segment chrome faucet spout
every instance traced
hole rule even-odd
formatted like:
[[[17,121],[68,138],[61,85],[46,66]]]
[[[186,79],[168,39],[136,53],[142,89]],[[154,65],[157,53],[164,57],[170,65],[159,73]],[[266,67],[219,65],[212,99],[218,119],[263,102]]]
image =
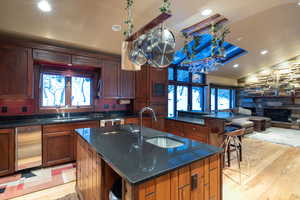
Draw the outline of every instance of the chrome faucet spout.
[[[155,109],[153,109],[150,107],[145,107],[141,109],[139,113],[140,119],[140,131],[138,137],[138,141],[139,145],[141,145],[143,140],[142,128],[143,126],[143,113],[146,111],[150,111],[152,113],[152,117],[156,123],[157,119],[156,114],[154,110]]]

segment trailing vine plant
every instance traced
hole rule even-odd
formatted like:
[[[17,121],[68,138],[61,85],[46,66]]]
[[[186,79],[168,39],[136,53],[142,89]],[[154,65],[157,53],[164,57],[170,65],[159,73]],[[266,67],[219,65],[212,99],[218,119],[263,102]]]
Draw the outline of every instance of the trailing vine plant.
[[[171,4],[170,0],[163,0],[162,7],[161,5],[160,10],[162,13],[166,13],[170,14],[171,12],[171,8],[170,10]]]
[[[126,8],[125,8],[127,11],[127,17],[125,21],[124,22],[127,27],[127,28],[123,33],[125,37],[129,37],[133,32],[134,25],[133,24],[132,10],[133,6],[134,0],[126,0]]]
[[[223,45],[226,37],[230,32],[229,28],[221,25],[217,26],[213,23],[211,25],[211,32],[210,32],[212,37],[211,44],[211,57],[220,57],[225,56],[224,53],[225,53]],[[198,46],[199,46],[202,39],[201,35],[187,35],[189,34],[183,32],[182,34],[185,39],[183,50],[188,60],[193,59],[196,55],[198,52],[196,51]],[[189,46],[188,44],[192,41],[194,41],[192,46],[191,46],[189,50]]]

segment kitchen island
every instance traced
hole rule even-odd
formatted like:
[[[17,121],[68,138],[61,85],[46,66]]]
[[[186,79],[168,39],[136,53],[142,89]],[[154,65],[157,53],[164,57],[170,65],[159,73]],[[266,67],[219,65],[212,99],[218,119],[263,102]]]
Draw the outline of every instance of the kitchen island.
[[[135,125],[125,125],[103,128],[92,128],[76,129],[77,135],[77,180],[76,189],[81,199],[88,200],[92,199],[99,200],[109,200],[109,192],[115,181],[121,179],[122,183],[122,200],[192,200],[211,199],[218,200],[222,199],[221,190],[222,186],[221,175],[221,156],[222,149],[189,139],[147,128],[143,128],[142,132],[144,137],[142,143],[138,144],[137,132],[140,128]]]

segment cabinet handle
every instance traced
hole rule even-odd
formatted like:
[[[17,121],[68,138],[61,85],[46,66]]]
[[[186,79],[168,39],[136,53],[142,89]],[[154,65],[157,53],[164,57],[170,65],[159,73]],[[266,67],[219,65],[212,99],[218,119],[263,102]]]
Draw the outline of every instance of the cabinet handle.
[[[196,174],[192,176],[191,179],[191,189],[193,190],[197,188],[198,182],[198,174]]]
[[[194,131],[197,129],[195,128],[191,129]]]

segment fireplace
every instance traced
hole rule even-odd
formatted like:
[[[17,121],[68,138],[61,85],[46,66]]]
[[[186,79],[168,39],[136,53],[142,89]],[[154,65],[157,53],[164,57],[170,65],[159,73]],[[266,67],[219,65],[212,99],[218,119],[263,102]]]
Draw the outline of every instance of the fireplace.
[[[287,109],[264,109],[264,116],[267,117],[271,118],[273,120],[271,121],[286,122],[291,122],[291,110]]]

